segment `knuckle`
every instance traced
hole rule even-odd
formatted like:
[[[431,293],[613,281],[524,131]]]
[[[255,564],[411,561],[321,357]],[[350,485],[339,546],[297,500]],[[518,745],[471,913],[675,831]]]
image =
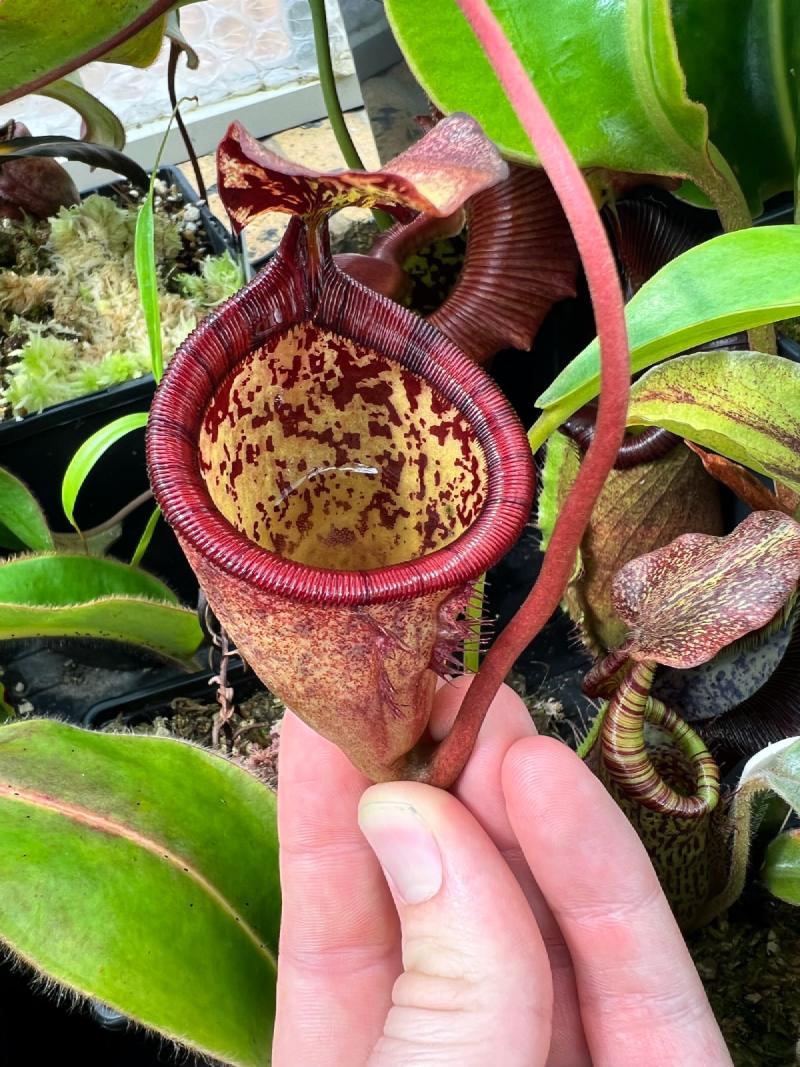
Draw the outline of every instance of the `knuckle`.
[[[566,918],[571,922],[585,928],[608,927],[629,927],[634,920],[639,925],[643,915],[651,913],[662,906],[666,909],[663,892],[654,873],[651,881],[647,885],[638,887],[626,898],[610,900],[600,893],[581,901],[571,901],[568,909],[559,909],[559,918]]]
[[[416,1008],[428,1011],[441,1012],[477,1012],[481,1006],[480,985],[463,977],[445,976],[412,970],[404,972],[395,983],[392,997],[394,1006],[400,1008]]]
[[[481,1064],[491,1062],[488,1033],[492,1032],[485,1015],[454,1007],[442,1009],[394,1005],[387,1016],[383,1035],[376,1048],[370,1067],[387,1067],[401,1064],[406,1067],[436,1067],[440,1064],[461,1065]]]
[[[410,933],[406,931],[403,944],[403,961],[406,971],[438,976],[444,979],[462,980],[466,982],[476,982],[485,977],[486,960],[477,953],[470,953],[468,943],[461,937],[453,932],[443,929],[435,931],[427,930]]]
[[[630,1025],[638,1024],[649,1029],[653,1027],[665,1027],[670,1030],[691,1026],[705,1019],[709,1010],[705,998],[697,996],[696,990],[679,986],[671,986],[666,981],[661,988],[656,986],[617,994],[613,997],[613,1006],[610,1002],[603,1007],[615,1018],[622,1011]]]

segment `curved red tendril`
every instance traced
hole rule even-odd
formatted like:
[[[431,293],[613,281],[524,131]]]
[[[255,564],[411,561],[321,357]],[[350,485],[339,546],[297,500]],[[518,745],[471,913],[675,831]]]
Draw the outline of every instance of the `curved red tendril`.
[[[630,363],[622,293],[608,239],[585,180],[500,24],[484,0],[456,0],[471,25],[555,189],[573,231],[586,274],[596,319],[602,357],[601,392],[596,433],[557,522],[537,581],[520,609],[492,646],[465,697],[452,731],[440,744],[432,759],[431,780],[437,783],[453,781],[466,761],[491,701],[520,653],[537,635],[557,607],[573,568],[576,554],[596,500],[615,461],[624,432],[629,390]]]

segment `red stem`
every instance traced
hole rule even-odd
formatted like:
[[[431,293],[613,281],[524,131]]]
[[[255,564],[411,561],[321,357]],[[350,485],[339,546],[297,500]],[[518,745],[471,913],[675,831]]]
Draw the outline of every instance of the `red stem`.
[[[596,500],[615,461],[624,432],[629,390],[630,362],[624,314],[624,304],[615,263],[602,222],[582,174],[549,115],[527,73],[485,0],[456,0],[480,42],[554,188],[570,224],[586,274],[594,310],[601,351],[601,390],[595,436],[557,521],[537,580],[526,600],[489,651],[464,700],[452,731],[433,754],[431,779],[438,783],[453,781],[468,757],[489,705],[518,656],[538,634],[557,607],[573,570],[576,554]]]

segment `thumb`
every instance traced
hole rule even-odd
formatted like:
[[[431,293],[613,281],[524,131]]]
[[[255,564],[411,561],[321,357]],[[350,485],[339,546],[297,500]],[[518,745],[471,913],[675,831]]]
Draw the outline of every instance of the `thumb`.
[[[450,793],[417,783],[395,782],[374,786],[365,792],[359,806],[359,825],[385,871],[402,926],[403,974],[397,979],[383,1033],[370,1058],[368,1067],[451,1066],[482,1067],[498,1061],[506,1067],[543,1067],[550,1043],[552,992],[548,959],[536,923],[516,879],[485,832],[471,815]]]

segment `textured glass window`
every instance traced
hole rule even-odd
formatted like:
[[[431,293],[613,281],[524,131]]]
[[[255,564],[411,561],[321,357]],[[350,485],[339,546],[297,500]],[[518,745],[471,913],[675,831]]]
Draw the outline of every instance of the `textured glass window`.
[[[308,0],[206,0],[181,9],[181,30],[201,59],[197,71],[188,71],[181,60],[177,81],[178,95],[197,96],[201,107],[232,100],[257,92],[316,80],[316,63]],[[146,70],[101,63],[90,64],[80,74],[85,87],[109,106],[128,129],[164,118],[170,111],[166,86],[167,46],[155,64]],[[59,133],[79,136],[81,120],[66,107],[43,97],[31,96],[0,108],[0,122],[12,117],[24,121],[34,134]],[[337,1],[326,0],[334,63],[338,75],[352,74],[352,60]],[[183,108],[189,117],[193,104]]]

